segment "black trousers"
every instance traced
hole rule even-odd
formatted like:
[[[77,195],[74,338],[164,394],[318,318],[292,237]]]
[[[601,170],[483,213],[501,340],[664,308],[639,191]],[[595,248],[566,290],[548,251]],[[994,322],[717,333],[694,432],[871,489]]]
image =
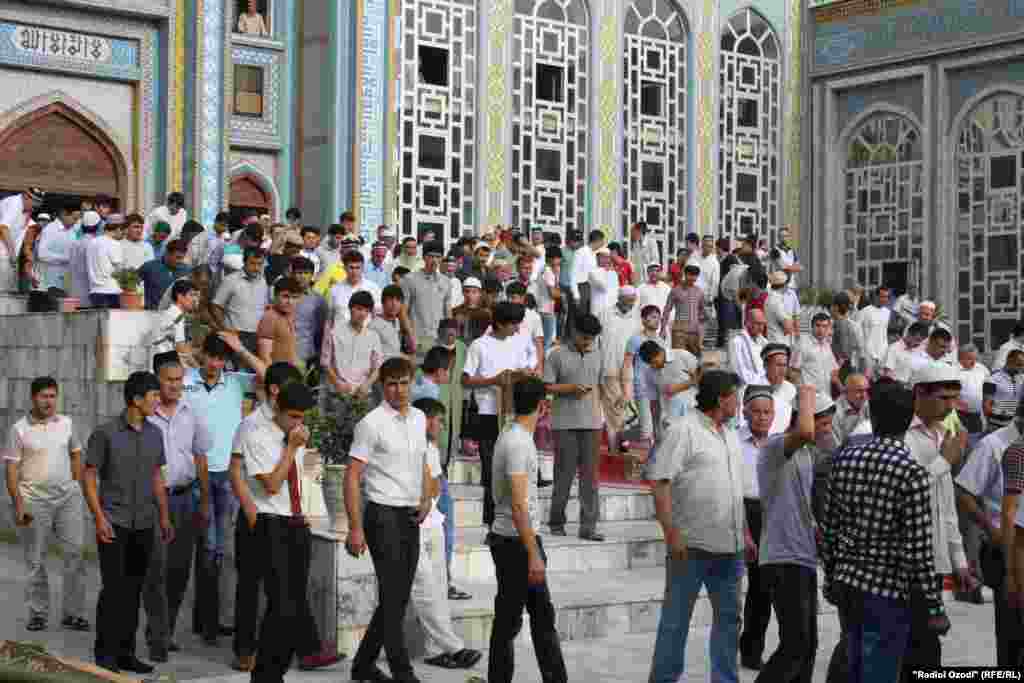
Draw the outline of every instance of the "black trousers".
[[[258,517],[256,529],[250,529],[245,513],[239,509],[235,533],[235,564],[237,573],[233,651],[237,657],[256,655],[261,617],[259,591],[264,579],[266,565],[264,544],[260,542]],[[321,648],[317,626],[310,609],[306,609],[308,620],[300,629],[304,637],[300,640],[298,654],[304,656],[319,653]],[[219,624],[219,609],[215,612],[208,606],[205,624]]]
[[[918,669],[937,668],[941,666],[942,656],[942,649],[940,636],[927,628],[930,615],[928,606],[919,590],[911,593],[911,621],[907,647],[905,655],[902,661],[902,681],[909,683],[916,680],[912,674],[913,670]],[[935,574],[933,578],[937,589],[941,592],[944,576]]]
[[[474,437],[478,442],[481,465],[481,482],[484,490],[483,521],[485,526],[490,527],[494,519],[494,501],[491,483],[492,477],[492,465],[494,448],[499,435],[499,423],[497,415],[479,415],[475,416]]]
[[[420,534],[416,508],[386,506],[370,502],[365,507],[364,526],[367,543],[377,579],[378,603],[365,634],[353,661],[353,672],[365,671],[373,667],[382,649],[385,651],[392,676],[398,678],[411,675],[413,671],[404,636],[404,621],[419,558]]]
[[[257,658],[252,677],[253,683],[282,683],[293,658],[304,646],[308,627],[312,620],[307,597],[311,547],[311,535],[308,527],[295,524],[292,518],[278,515],[259,514],[254,532],[264,565],[263,586],[267,605],[260,629]]]
[[[530,632],[543,683],[565,683],[568,679],[556,625],[556,615],[547,584],[531,587],[528,582],[528,556],[526,548],[519,537],[508,537],[490,534],[490,550],[495,566],[497,585],[497,594],[495,600],[495,613],[489,647],[488,683],[512,683],[514,671],[514,642],[522,628],[524,608],[530,617]],[[536,538],[542,558],[547,562],[541,538]]]
[[[1000,547],[986,540],[981,547],[980,557],[986,584],[992,588],[994,596],[993,602],[995,626],[995,633],[997,644],[997,665],[1001,667],[1016,668],[1024,668],[1024,615],[1009,605],[1006,598],[1005,585],[1005,555]]]
[[[779,624],[780,644],[761,670],[756,681],[767,683],[811,683],[818,644],[818,595],[816,570],[795,564],[770,564],[761,568],[762,576],[770,591],[772,603]]]
[[[748,582],[743,614],[743,628],[739,643],[740,654],[745,658],[761,660],[765,646],[766,631],[771,619],[771,597],[763,578],[760,567],[756,561],[746,563]],[[755,542],[760,542],[763,520],[761,502],[756,499],[744,499],[747,520],[751,535]]]
[[[118,658],[134,656],[142,590],[155,540],[153,528],[135,529],[113,526],[114,538],[111,543],[97,543],[102,583],[97,605],[96,632],[94,655],[97,663],[104,665],[116,664]]]

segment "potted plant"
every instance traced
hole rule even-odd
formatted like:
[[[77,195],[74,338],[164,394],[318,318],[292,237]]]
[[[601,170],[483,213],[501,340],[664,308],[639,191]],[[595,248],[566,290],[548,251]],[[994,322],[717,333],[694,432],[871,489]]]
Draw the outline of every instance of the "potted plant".
[[[124,269],[114,272],[113,277],[120,287],[122,291],[120,297],[120,305],[122,309],[129,310],[144,310],[144,305],[143,296],[138,292],[140,280],[137,271],[132,269]]]
[[[310,431],[309,448],[318,450],[322,464],[321,482],[325,506],[329,515],[332,530],[337,531],[348,525],[345,516],[343,493],[343,481],[356,425],[372,408],[368,398],[360,396],[339,396],[331,392],[322,403],[322,407],[311,409],[306,416],[306,424]]]

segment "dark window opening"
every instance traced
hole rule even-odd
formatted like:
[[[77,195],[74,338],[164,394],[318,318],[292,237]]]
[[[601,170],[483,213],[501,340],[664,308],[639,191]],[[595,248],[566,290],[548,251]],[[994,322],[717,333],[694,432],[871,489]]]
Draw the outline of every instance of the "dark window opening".
[[[431,46],[419,45],[419,69],[421,81],[426,84],[444,87],[449,85],[449,52],[445,49]]]
[[[555,217],[557,214],[557,203],[556,198],[549,196],[545,196],[541,198],[540,211],[542,215]]]
[[[441,205],[441,201],[440,188],[435,185],[427,185],[423,187],[424,205],[437,207]]]
[[[663,88],[662,84],[646,81],[641,84],[641,115],[652,116],[662,116],[663,94]]]
[[[539,100],[561,103],[564,99],[564,70],[562,67],[544,64],[537,64],[536,69],[536,98]]]
[[[1017,181],[1017,156],[1012,156],[992,157],[991,164],[990,180],[992,189],[1012,188],[1016,187]]]
[[[421,168],[437,170],[444,170],[446,167],[446,145],[444,139],[436,136],[427,136],[425,135],[420,137],[419,144],[419,156],[418,163]]]
[[[234,68],[234,87],[235,91],[234,114],[239,116],[252,117],[263,117],[263,82],[264,72],[262,68],[258,66],[236,64]]]
[[[1018,253],[1016,236],[1010,235],[1001,235],[988,238],[988,272],[999,271],[1005,271],[1016,272]]]
[[[644,191],[649,192],[662,192],[664,189],[664,168],[663,164],[656,162],[648,162],[646,161],[642,163],[642,186]]]
[[[556,150],[538,148],[536,151],[535,166],[536,166],[535,176],[537,180],[544,181],[559,182],[561,179],[561,154]]]
[[[757,100],[742,98],[737,101],[738,126],[747,127],[758,127],[758,104]]]
[[[736,200],[740,202],[753,203],[757,202],[758,184],[758,179],[755,175],[744,173],[738,173],[736,177]]]

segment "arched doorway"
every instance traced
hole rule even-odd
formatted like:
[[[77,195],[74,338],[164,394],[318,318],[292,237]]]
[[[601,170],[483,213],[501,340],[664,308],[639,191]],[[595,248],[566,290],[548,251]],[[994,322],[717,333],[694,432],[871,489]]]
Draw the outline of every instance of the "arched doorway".
[[[264,190],[256,178],[247,173],[231,178],[229,208],[233,224],[239,224],[243,218],[252,213],[275,215],[273,199],[268,192]]]
[[[54,196],[92,198],[98,195],[109,195],[118,206],[125,200],[127,193],[127,166],[123,157],[107,134],[86,117],[62,102],[53,102],[28,113],[17,119],[0,132],[0,188],[17,191],[34,185]]]

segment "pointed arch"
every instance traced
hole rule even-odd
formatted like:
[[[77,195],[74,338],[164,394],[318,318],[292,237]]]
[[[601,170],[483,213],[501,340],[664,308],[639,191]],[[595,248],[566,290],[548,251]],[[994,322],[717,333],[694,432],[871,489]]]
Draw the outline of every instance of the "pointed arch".
[[[64,169],[47,176],[45,171],[30,183],[47,190],[88,194],[107,193],[120,199],[124,208],[135,208],[135,203],[139,197],[130,145],[104,118],[67,93],[58,89],[39,95],[0,113],[0,150],[14,145],[25,150],[37,145],[44,145],[44,153],[48,142],[42,136],[59,139],[72,154],[70,159],[66,153],[60,160],[65,167],[69,162],[81,164],[80,178],[91,172],[97,175],[92,185],[85,182],[75,187],[68,185],[68,175]],[[104,175],[113,175],[104,182]],[[8,159],[16,155],[7,154]],[[0,168],[0,176],[5,175]]]
[[[276,184],[272,178],[265,173],[251,161],[243,160],[233,165],[229,171],[229,182],[244,178],[248,178],[270,197],[272,204],[271,216],[273,221],[281,221],[282,207],[280,195]]]
[[[731,237],[754,232],[769,238],[773,245],[782,220],[781,211],[781,119],[783,107],[782,72],[782,46],[773,25],[753,7],[746,7],[734,13],[723,23],[720,34],[719,186],[719,235]]]

